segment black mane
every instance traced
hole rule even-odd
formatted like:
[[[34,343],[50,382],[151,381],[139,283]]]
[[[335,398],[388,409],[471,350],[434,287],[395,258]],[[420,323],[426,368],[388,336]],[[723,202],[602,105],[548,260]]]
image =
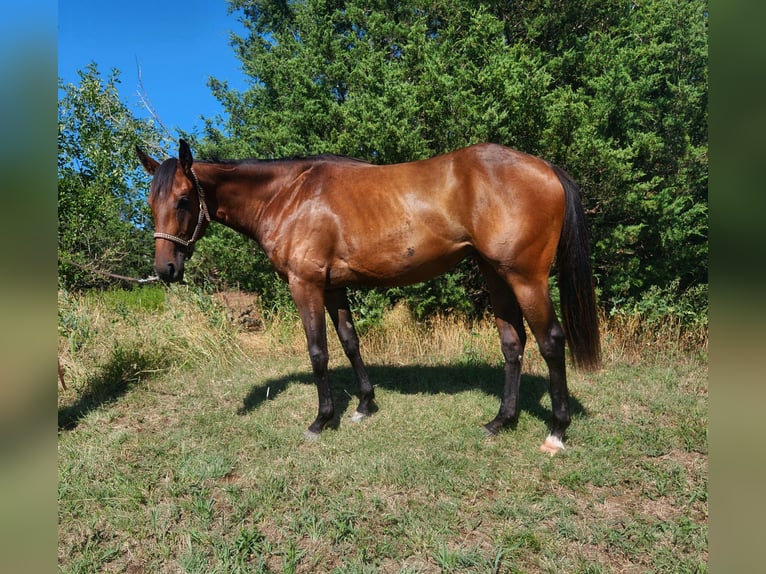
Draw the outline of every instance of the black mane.
[[[178,158],[170,158],[161,163],[155,173],[151,184],[150,197],[163,197],[168,189],[172,188],[173,183],[178,164]]]
[[[321,154],[310,156],[293,156],[285,158],[263,159],[254,158],[238,159],[225,159],[214,156],[196,161],[203,163],[210,163],[226,165],[238,165],[259,164],[303,162],[308,161],[321,161],[342,163],[346,162],[363,163],[370,163],[366,161],[348,156],[333,154]]]
[[[369,162],[347,156],[332,154],[321,154],[307,157],[293,157],[278,159],[259,159],[255,158],[239,159],[223,159],[212,157],[194,161],[201,163],[224,165],[230,166],[287,163],[306,162],[359,163],[369,164]],[[161,198],[165,196],[168,189],[172,188],[179,160],[175,158],[169,158],[160,164],[153,177],[149,198]]]

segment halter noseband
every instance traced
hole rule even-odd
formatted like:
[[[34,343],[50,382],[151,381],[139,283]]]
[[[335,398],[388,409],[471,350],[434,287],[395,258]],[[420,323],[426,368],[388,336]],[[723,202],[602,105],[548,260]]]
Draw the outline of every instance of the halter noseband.
[[[191,251],[195,242],[200,238],[198,236],[202,227],[203,220],[211,221],[207,206],[205,200],[205,196],[204,191],[194,170],[190,168],[197,191],[199,200],[199,214],[197,224],[190,240],[185,240],[177,236],[160,232],[154,232],[154,238],[158,238],[168,240],[183,246],[187,251]]]

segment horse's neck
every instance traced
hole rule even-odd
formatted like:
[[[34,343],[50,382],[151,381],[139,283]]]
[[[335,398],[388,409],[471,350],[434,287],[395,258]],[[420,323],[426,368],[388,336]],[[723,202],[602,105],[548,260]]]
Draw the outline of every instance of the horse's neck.
[[[300,167],[268,162],[255,162],[236,164],[203,164],[202,169],[194,168],[201,172],[200,178],[203,188],[211,190],[211,215],[213,219],[246,235],[258,239],[261,216],[264,210],[271,200],[294,179]]]

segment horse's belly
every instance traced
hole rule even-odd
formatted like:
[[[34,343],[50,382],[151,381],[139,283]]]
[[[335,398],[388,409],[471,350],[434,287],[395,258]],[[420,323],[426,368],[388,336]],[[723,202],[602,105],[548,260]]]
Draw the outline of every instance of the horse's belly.
[[[472,247],[467,243],[436,245],[407,245],[388,250],[379,249],[357,254],[343,265],[339,266],[337,278],[345,283],[367,286],[398,286],[412,284],[427,280],[445,273],[472,252]]]

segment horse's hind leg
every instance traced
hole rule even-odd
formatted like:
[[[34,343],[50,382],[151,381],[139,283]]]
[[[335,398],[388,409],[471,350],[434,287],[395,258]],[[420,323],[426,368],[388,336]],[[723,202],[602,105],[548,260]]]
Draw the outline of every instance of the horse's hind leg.
[[[512,290],[506,282],[485,262],[479,260],[479,266],[487,285],[500,338],[502,352],[505,360],[504,387],[499,410],[497,416],[484,426],[490,434],[496,434],[502,427],[515,424],[518,419],[518,401],[522,362],[526,339],[521,310]]]
[[[358,337],[354,327],[346,291],[344,288],[326,292],[326,307],[333,323],[345,353],[353,367],[359,387],[360,395],[360,402],[352,417],[352,421],[359,421],[369,416],[374,405],[374,390],[372,386],[365,366],[361,357]]]
[[[515,275],[510,277],[510,281],[525,317],[537,341],[541,353],[549,369],[549,389],[552,406],[552,418],[549,436],[541,447],[542,451],[554,454],[564,448],[563,442],[564,434],[571,421],[569,409],[569,397],[566,378],[565,357],[565,334],[555,314],[548,290],[547,276],[542,275],[533,280]]]

